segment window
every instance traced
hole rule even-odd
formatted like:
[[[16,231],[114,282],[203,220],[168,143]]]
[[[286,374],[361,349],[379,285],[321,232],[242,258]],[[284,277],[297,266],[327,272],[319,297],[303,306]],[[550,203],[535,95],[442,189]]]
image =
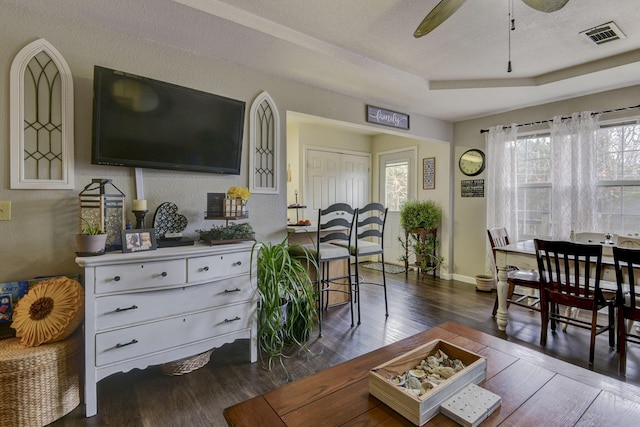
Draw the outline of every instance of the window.
[[[593,173],[597,175],[596,200],[595,231],[609,232],[620,235],[640,235],[640,125],[635,123],[602,124],[597,132],[595,169]],[[550,134],[536,134],[517,137],[515,151],[516,156],[518,229],[520,239],[547,238],[551,237],[552,211],[552,183],[553,167],[564,167],[553,164]]]
[[[634,124],[603,125],[598,131],[597,140],[597,175],[598,179],[597,196],[597,223],[600,230],[622,235],[640,235],[640,125]]]
[[[379,160],[379,175],[380,193],[379,191],[380,202],[386,206],[390,212],[399,212],[402,206],[405,202],[416,198],[417,186],[416,170],[417,148],[412,148],[406,149],[401,149],[380,153]]]
[[[387,209],[394,211],[400,211],[401,205],[408,200],[408,189],[407,182],[408,180],[409,166],[408,162],[404,161],[402,162],[396,162],[387,164],[385,168],[385,180],[386,186],[385,190],[386,198],[385,197]]]
[[[518,226],[518,234],[524,239],[530,239],[534,237],[550,237],[551,205],[551,142],[549,133],[544,135],[534,135],[518,138],[515,151],[516,155],[517,184],[518,188],[517,207],[519,221]]]

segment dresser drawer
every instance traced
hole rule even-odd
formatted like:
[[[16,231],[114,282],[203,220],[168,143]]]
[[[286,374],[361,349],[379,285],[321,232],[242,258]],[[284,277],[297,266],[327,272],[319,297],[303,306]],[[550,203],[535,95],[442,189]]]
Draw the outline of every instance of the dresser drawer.
[[[252,319],[255,313],[251,303],[243,303],[196,313],[186,316],[180,316],[157,321],[152,323],[146,323],[131,327],[96,334],[95,349],[96,366],[102,366],[146,355],[244,329],[250,328],[252,324]]]
[[[249,273],[250,271],[251,251],[244,251],[224,254],[190,258],[187,261],[187,278],[189,282],[197,282],[214,279]]]
[[[188,286],[177,288],[104,296],[96,298],[96,330],[100,331],[168,317],[176,315],[209,309],[235,303],[255,300],[254,291],[248,276],[244,275],[200,285]]]
[[[155,261],[95,267],[95,294],[99,294],[140,289],[167,286],[186,283],[185,260],[170,260],[168,261]]]

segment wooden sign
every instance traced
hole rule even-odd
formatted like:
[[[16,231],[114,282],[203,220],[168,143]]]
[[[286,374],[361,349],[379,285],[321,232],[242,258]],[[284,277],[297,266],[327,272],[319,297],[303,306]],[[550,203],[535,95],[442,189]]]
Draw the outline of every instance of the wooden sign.
[[[477,179],[473,180],[461,180],[461,197],[484,197],[484,179]]]
[[[374,123],[391,127],[409,130],[409,115],[407,114],[396,112],[369,105],[367,105],[367,116],[366,118],[367,122]]]

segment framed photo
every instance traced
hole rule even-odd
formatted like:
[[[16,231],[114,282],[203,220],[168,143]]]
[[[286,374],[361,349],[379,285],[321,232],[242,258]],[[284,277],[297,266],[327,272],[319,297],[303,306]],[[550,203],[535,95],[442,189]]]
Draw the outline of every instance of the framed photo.
[[[428,158],[423,158],[423,189],[435,189],[435,157]]]
[[[157,248],[155,233],[155,229],[129,229],[125,230],[122,230],[121,234],[122,240],[122,251],[125,253],[153,250]]]

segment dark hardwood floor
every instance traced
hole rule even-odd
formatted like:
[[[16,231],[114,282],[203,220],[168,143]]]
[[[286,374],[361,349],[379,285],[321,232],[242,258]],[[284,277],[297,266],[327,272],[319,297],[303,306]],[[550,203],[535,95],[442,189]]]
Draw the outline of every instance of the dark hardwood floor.
[[[476,292],[474,286],[466,283],[422,277],[418,279],[415,272],[410,272],[406,279],[404,274],[387,274],[389,294],[389,317],[385,319],[382,288],[370,285],[361,287],[362,324],[351,329],[348,305],[332,307],[325,313],[322,338],[313,337],[309,346],[310,351],[294,354],[282,361],[292,381],[299,379],[447,321],[454,321],[586,368],[588,364],[589,335],[587,330],[571,328],[565,333],[549,334],[546,348],[539,347],[540,324],[539,313],[513,306],[510,311],[510,320],[506,333],[499,332],[495,320],[491,315],[495,293]],[[271,372],[265,370],[260,360],[253,364],[249,363],[249,345],[246,339],[215,349],[209,363],[203,368],[182,376],[166,376],[156,367],[112,375],[98,383],[98,415],[85,419],[82,404],[71,413],[51,425],[55,426],[226,426],[222,413],[224,408],[266,392],[287,383],[285,370],[277,362]],[[597,337],[595,364],[594,371],[640,386],[640,352],[631,345],[628,355],[626,380],[617,376],[618,357],[615,351],[609,349],[605,335]],[[367,279],[378,280],[382,276],[374,270],[360,269]]]

